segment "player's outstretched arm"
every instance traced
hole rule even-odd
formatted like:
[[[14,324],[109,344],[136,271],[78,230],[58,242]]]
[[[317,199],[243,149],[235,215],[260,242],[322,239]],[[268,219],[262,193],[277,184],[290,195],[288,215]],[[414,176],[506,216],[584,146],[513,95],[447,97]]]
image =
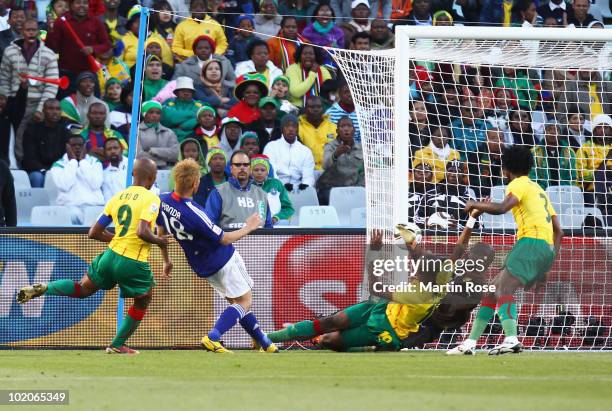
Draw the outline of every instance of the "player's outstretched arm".
[[[171,242],[172,236],[168,235],[158,236],[153,233],[150,226],[150,222],[144,220],[140,220],[137,227],[137,236],[142,240],[152,244],[155,244],[163,248]]]
[[[107,225],[112,221],[108,216],[102,214],[98,220],[89,230],[88,234],[88,238],[96,240],[101,242],[108,243],[113,239],[114,235],[106,229]]]
[[[555,253],[555,256],[557,256],[561,246],[562,238],[564,237],[564,233],[560,225],[559,220],[557,215],[553,215],[552,217],[553,233],[553,237]]]
[[[465,211],[469,213],[473,210],[477,210],[493,215],[501,215],[506,213],[509,211],[519,203],[519,199],[510,193],[501,203],[480,201],[468,201],[465,207]]]
[[[451,261],[455,261],[462,257],[469,244],[469,240],[471,236],[473,229],[478,217],[483,213],[482,211],[477,209],[473,209],[469,214],[469,218],[455,246],[452,254],[450,257]],[[490,199],[487,197],[480,202],[490,204]]]
[[[246,219],[244,226],[238,230],[229,232],[224,232],[220,242],[221,244],[226,245],[231,244],[241,239],[262,226],[263,223],[258,213],[254,213]]]
[[[168,249],[168,245],[159,245],[164,263],[163,264],[163,270],[162,272],[163,278],[170,279],[171,277],[171,273],[173,268],[173,264],[169,256]],[[164,226],[158,225],[158,235],[165,238],[168,234]]]

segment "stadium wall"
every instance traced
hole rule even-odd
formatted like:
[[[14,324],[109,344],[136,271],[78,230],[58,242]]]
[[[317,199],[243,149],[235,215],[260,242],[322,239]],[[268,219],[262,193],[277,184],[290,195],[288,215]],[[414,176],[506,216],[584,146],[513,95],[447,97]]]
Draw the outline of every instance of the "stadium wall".
[[[79,280],[86,271],[89,261],[104,249],[104,244],[88,239],[84,229],[32,229],[0,232],[0,348],[44,348],[103,347],[113,338],[116,324],[117,290],[103,291],[83,300],[50,296],[34,300],[22,306],[15,302],[16,290],[25,285],[65,278]],[[287,323],[329,314],[359,301],[360,296],[365,235],[363,229],[331,230],[263,229],[238,243],[238,248],[255,283],[253,309],[266,332]],[[599,316],[608,329],[612,315],[612,277],[607,263],[611,247],[609,237],[565,237],[563,253],[550,274],[547,293],[524,292],[520,295],[522,323],[526,324],[531,316],[553,317],[559,304],[568,305],[579,316]],[[131,341],[132,346],[155,348],[195,348],[216,317],[227,306],[202,279],[197,278],[189,268],[179,247],[175,244],[170,252],[175,265],[172,280],[158,279],[153,301],[143,323]],[[493,244],[497,252],[494,274],[514,241],[514,236],[482,235],[481,240]],[[238,326],[223,337],[228,345],[235,348],[250,346],[250,340]],[[153,247],[151,266],[156,276],[161,272],[162,262],[159,250]],[[437,243],[435,237],[429,236],[435,250],[441,253],[450,252],[448,243]],[[448,240],[452,244],[456,239],[451,236]]]

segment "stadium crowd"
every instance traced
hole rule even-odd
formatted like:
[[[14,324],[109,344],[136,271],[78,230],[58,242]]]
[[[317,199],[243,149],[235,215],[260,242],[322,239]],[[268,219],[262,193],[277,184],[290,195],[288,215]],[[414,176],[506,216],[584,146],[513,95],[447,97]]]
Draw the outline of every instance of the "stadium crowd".
[[[290,218],[295,211],[287,194],[314,187],[322,205],[328,204],[332,187],[364,186],[364,166],[357,112],[346,80],[323,46],[362,50],[393,49],[395,25],[468,25],[602,27],[601,13],[586,0],[501,1],[389,0],[371,1],[245,0],[224,2],[200,0],[144,0],[141,5],[152,8],[147,29],[142,99],[137,156],[153,159],[160,170],[169,170],[182,158],[193,158],[201,164],[202,180],[195,200],[205,205],[216,186],[233,177],[229,158],[240,148],[249,155],[253,182],[267,193],[274,224]],[[52,179],[59,192],[56,203],[70,208],[74,224],[82,223],[84,206],[103,205],[125,182],[140,21],[140,5],[134,0],[88,0],[16,1],[0,0],[0,188],[2,195],[0,225],[16,226],[15,191],[9,168],[27,171],[32,188],[45,187],[45,180]],[[451,215],[452,225],[465,221],[461,205],[469,198],[488,195],[491,187],[502,184],[500,154],[505,144],[531,145],[538,160],[532,176],[540,185],[576,185],[583,189],[585,204],[599,206],[604,216],[612,215],[612,197],[612,85],[608,74],[595,71],[541,72],[466,66],[455,67],[418,61],[406,71],[412,80],[410,133],[413,188],[409,203],[414,220],[426,225],[428,218],[443,211]],[[67,89],[28,76],[55,79],[65,76],[70,80]]]

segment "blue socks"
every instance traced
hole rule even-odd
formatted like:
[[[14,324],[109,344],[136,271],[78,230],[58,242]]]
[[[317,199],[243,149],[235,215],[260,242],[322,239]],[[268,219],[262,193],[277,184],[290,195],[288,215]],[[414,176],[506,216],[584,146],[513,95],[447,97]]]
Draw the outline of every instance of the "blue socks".
[[[208,337],[213,341],[219,341],[222,335],[230,329],[240,321],[245,315],[244,310],[242,306],[238,304],[232,304],[223,311],[217,320],[212,330],[208,333]]]
[[[257,319],[253,313],[250,311],[239,320],[240,324],[249,335],[254,339],[261,345],[263,349],[267,349],[272,342],[263,331],[262,331]]]

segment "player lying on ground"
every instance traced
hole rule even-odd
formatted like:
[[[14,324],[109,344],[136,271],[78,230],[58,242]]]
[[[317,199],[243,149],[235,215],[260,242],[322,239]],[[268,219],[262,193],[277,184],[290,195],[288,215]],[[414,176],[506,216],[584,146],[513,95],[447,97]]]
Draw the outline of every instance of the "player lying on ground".
[[[262,331],[255,316],[251,311],[253,281],[247,272],[243,260],[232,244],[262,226],[263,222],[258,214],[254,213],[245,220],[246,225],[236,231],[226,232],[212,222],[201,206],[192,201],[193,194],[197,192],[200,180],[200,165],[191,159],[180,161],[174,168],[175,189],[173,193],[161,194],[161,211],[157,220],[160,233],[170,232],[181,246],[190,266],[199,277],[205,278],[216,291],[229,302],[230,306],[223,311],[210,331],[201,341],[205,349],[217,353],[232,353],[220,343],[221,336],[236,324],[240,324],[265,352],[278,352],[277,348]]]
[[[512,294],[521,287],[528,289],[535,284],[543,284],[559,250],[563,234],[558,219],[546,193],[538,184],[529,179],[528,175],[533,165],[532,153],[528,148],[521,146],[512,146],[505,149],[502,156],[502,170],[509,183],[506,189],[506,196],[502,203],[489,203],[469,201],[466,205],[466,211],[477,210],[495,215],[501,215],[511,210],[517,225],[517,242],[509,253],[501,270],[491,283],[497,287],[494,293],[486,293],[483,297],[469,336],[463,343],[447,352],[448,355],[474,355],[477,341],[495,313],[496,307],[505,336],[504,342],[488,352],[492,355],[522,352],[522,346],[517,337],[517,308]]]
[[[20,289],[16,301],[23,303],[44,294],[80,298],[90,297],[100,289],[110,290],[118,284],[122,298],[134,298],[134,304],[129,310],[110,345],[106,350],[108,353],[131,354],[139,353],[125,345],[126,340],[135,332],[144,316],[152,297],[153,287],[155,283],[148,261],[150,244],[156,244],[161,248],[164,261],[163,273],[169,277],[172,266],[166,248],[172,236],[156,236],[152,230],[159,211],[160,199],[149,190],[156,180],[157,168],[152,160],[135,160],[133,172],[133,185],[113,196],[106,205],[102,214],[89,231],[89,238],[110,244],[105,251],[93,259],[88,271],[79,282],[68,280],[59,280],[44,284],[36,284]],[[115,225],[115,235],[105,229],[113,221]]]
[[[382,301],[367,301],[352,306],[332,315],[312,321],[303,321],[278,331],[267,334],[272,341],[303,340],[321,336],[320,343],[323,347],[337,351],[360,350],[364,347],[376,346],[377,348],[396,350],[401,349],[401,340],[418,331],[420,323],[429,316],[444,296],[444,292],[412,292],[410,293],[377,294],[387,299]],[[493,260],[494,252],[488,244],[478,243],[471,248],[468,257],[474,260],[481,260],[483,264],[472,272],[466,272],[465,276],[474,278],[477,282],[482,283],[484,274]],[[473,223],[465,227],[449,259],[455,262],[464,255],[473,228]],[[451,280],[453,272],[426,272],[420,271],[415,278],[416,281],[429,282],[434,281],[438,284],[446,284]],[[412,250],[411,258],[442,259],[426,251],[416,244],[415,236],[404,230],[406,245]],[[370,250],[380,250],[382,243],[382,232],[374,231],[371,236]],[[372,284],[372,267],[369,265],[370,284]],[[475,220],[479,213],[475,212],[472,216]],[[408,303],[402,303],[397,301],[406,301],[415,300]]]

